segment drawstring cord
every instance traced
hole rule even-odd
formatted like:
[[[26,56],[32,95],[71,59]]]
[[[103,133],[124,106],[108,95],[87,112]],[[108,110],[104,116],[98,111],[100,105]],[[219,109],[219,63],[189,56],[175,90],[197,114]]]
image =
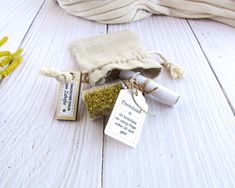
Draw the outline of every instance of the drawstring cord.
[[[46,68],[42,68],[40,71],[41,74],[45,76],[55,78],[57,81],[62,82],[68,82],[73,80],[73,74],[69,72],[63,72],[53,69]]]
[[[47,77],[55,78],[57,81],[65,83],[63,82],[69,82],[73,80],[74,79],[73,74],[72,72],[62,71],[64,72],[60,71],[59,71],[55,69],[49,68],[42,68],[40,71],[41,74]],[[87,71],[82,71],[82,83],[86,83],[89,84],[89,80],[88,73]]]
[[[180,67],[179,67],[176,65],[172,63],[165,57],[159,52],[157,51],[150,51],[149,54],[156,54],[160,57],[161,61],[160,64],[164,67],[165,67],[168,72],[169,72],[173,79],[177,79],[182,78],[184,74],[184,70]]]
[[[157,87],[152,89],[151,91],[147,92],[145,92],[145,87],[150,80],[151,79],[146,79],[144,83],[142,84],[141,84],[134,78],[140,74],[140,72],[138,72],[134,74],[131,78],[127,80],[123,80],[122,83],[123,81],[124,88],[129,89],[130,92],[133,100],[136,105],[140,108],[140,110],[153,117],[157,116],[157,114],[152,114],[144,110],[141,106],[142,105],[139,105],[135,98],[138,94],[138,89],[143,95],[144,96],[145,96],[158,89]]]
[[[161,61],[160,64],[164,67],[165,67],[168,72],[169,72],[173,79],[177,79],[182,78],[184,74],[184,70],[181,68],[172,63],[158,51],[150,51],[144,56],[145,58],[149,57],[153,57],[150,55],[155,54],[156,54],[160,57]],[[53,69],[48,68],[44,68],[40,71],[41,73],[41,74],[46,76],[48,77],[52,77],[59,81],[60,82],[67,82],[72,80],[72,77],[70,72],[64,72]],[[82,71],[82,83],[86,83],[89,84],[89,72],[91,72],[94,68],[90,69],[92,70],[86,70]],[[112,63],[113,62],[109,62],[102,66]],[[111,71],[110,71],[106,74],[110,74]],[[108,75],[104,76],[107,77],[107,76]]]

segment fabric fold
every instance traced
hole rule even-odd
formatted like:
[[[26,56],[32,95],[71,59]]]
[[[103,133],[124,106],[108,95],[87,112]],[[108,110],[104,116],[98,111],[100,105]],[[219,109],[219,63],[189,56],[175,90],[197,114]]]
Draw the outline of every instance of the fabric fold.
[[[172,16],[183,18],[207,18],[221,22],[229,25],[235,27],[235,2],[231,0],[226,0],[222,1],[218,0],[173,0],[124,0],[102,0],[104,1],[97,0],[89,0],[85,1],[75,0],[57,0],[60,6],[64,9],[69,13],[76,16],[102,23],[109,24],[122,23],[126,23],[136,21],[148,17],[153,14],[159,15],[163,15]]]

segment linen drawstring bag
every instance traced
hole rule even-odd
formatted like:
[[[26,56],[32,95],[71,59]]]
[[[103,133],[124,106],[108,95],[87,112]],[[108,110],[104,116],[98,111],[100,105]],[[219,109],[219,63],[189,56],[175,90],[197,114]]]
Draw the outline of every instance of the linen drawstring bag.
[[[162,67],[161,65],[165,66],[169,71],[173,78],[178,78],[182,76],[183,70],[177,67],[171,63],[160,53],[156,51],[148,52],[143,46],[136,35],[136,34],[130,31],[121,31],[105,35],[101,35],[93,37],[82,39],[77,40],[72,43],[70,48],[72,53],[75,57],[76,61],[80,68],[80,70],[83,74],[83,81],[88,83],[92,85],[104,84],[108,81],[117,79],[120,71],[123,70],[133,70],[139,72],[143,75],[150,78],[154,78],[158,76],[161,71]],[[71,75],[67,72],[61,72],[49,69],[45,69],[41,72],[45,75],[53,77],[60,81],[69,81],[72,79]],[[158,54],[162,62],[160,64],[157,60],[153,59],[152,54]]]
[[[97,83],[104,83],[110,79],[116,79],[118,74],[117,73],[121,70],[130,70],[137,69],[143,74],[147,76],[152,78],[158,76],[161,70],[161,66],[156,60],[152,59],[150,54],[144,49],[137,37],[133,32],[127,31],[121,31],[123,32],[118,32],[91,38],[78,40],[72,43],[71,48],[72,53],[75,57],[77,62],[80,66],[82,71],[88,74],[89,82],[91,85],[95,85]]]

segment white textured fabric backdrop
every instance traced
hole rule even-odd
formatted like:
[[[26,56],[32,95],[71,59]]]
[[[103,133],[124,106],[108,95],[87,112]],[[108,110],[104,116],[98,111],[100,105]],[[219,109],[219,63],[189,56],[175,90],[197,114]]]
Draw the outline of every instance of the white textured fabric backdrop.
[[[71,14],[77,16],[90,20],[96,21],[102,23],[114,24],[115,23],[123,23],[132,22],[151,16],[152,14],[161,15],[165,15],[186,18],[209,18],[235,27],[235,0],[57,0],[61,7]]]

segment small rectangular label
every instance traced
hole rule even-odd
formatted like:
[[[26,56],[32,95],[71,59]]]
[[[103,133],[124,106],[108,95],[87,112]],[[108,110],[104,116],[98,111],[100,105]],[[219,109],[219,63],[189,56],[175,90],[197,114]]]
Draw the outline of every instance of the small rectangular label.
[[[57,112],[56,119],[61,120],[76,120],[77,118],[78,104],[80,92],[81,82],[81,72],[72,72],[74,78],[72,81],[64,83],[60,83],[59,93],[58,97]]]
[[[118,98],[116,102],[113,110],[106,127],[105,130],[105,134],[119,141],[132,147],[136,147],[141,130],[146,116],[146,112],[148,108],[147,103],[146,105],[145,99],[141,92],[137,91],[139,96],[134,99],[133,98],[129,90],[122,89],[119,94]]]

